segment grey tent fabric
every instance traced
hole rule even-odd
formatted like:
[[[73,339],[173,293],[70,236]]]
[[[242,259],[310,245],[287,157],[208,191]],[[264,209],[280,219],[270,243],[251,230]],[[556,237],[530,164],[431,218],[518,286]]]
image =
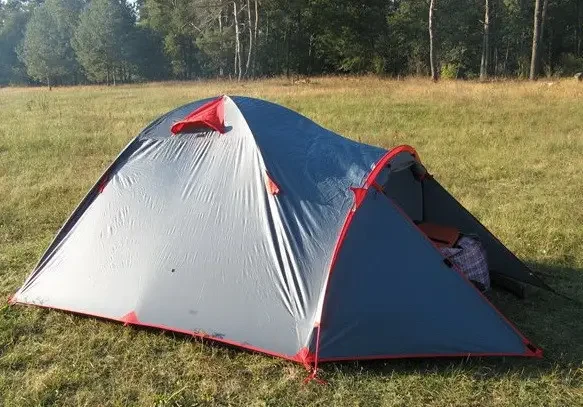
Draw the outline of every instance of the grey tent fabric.
[[[172,136],[166,128],[194,107],[177,110],[143,131],[107,176],[107,183],[101,192],[91,191],[92,199],[73,216],[74,224],[68,227],[15,297],[15,301],[42,305],[120,320],[131,314],[142,325],[171,327],[180,331],[192,331],[292,357],[308,344],[334,245],[346,214],[353,203],[349,185],[358,185],[383,153],[381,149],[365,146],[334,135],[306,119],[293,115],[295,151],[285,150],[280,158],[272,154],[268,172],[259,141],[262,136],[268,144],[277,123],[284,132],[288,111],[276,105],[270,106],[275,122],[251,132],[236,103],[225,97],[226,126],[232,129],[225,135],[210,131]],[[328,156],[337,159],[316,169],[315,157],[309,152],[324,142]],[[267,172],[281,185],[283,199],[269,195],[265,187]],[[309,177],[297,178],[300,171],[310,173]]]
[[[36,305],[96,316],[135,325],[154,327],[207,338],[316,366],[318,359],[353,359],[389,356],[492,355],[540,356],[540,350],[529,342],[462,277],[446,267],[439,252],[427,242],[411,220],[430,219],[479,228],[452,197],[448,198],[428,176],[413,147],[403,146],[388,150],[348,140],[281,106],[257,99],[225,96],[187,104],[155,120],[127,145],[67,220],[20,289],[14,295],[11,302]],[[520,278],[525,272],[519,260],[507,254],[499,242],[495,249],[513,261],[508,274]],[[433,284],[440,295],[428,296],[429,285],[418,292],[406,292],[415,284]],[[454,319],[470,330],[448,333],[445,327]],[[391,287],[391,298],[383,298],[382,287]],[[437,311],[431,318],[422,317],[425,309]],[[488,333],[468,321],[491,328]],[[420,324],[443,328],[423,330]],[[454,304],[450,297],[459,296],[460,304]],[[414,301],[415,307],[399,307],[409,302]],[[413,277],[427,275],[426,283]],[[394,257],[385,271],[387,256]],[[379,307],[368,314],[371,303]],[[352,329],[356,326],[366,327],[362,332]]]

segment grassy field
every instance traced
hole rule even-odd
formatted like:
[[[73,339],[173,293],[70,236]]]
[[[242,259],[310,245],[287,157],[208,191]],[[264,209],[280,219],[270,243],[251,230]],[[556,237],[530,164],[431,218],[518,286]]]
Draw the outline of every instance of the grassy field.
[[[185,102],[222,93],[250,95],[279,102],[348,137],[387,148],[404,142],[415,146],[431,172],[518,255],[539,272],[548,283],[565,294],[583,300],[583,85],[567,79],[553,84],[514,82],[485,84],[456,82],[432,83],[420,80],[388,81],[371,78],[317,78],[308,83],[292,84],[282,79],[248,83],[217,82],[152,84],[131,86],[42,89],[0,89],[0,298],[6,298],[18,288],[67,216],[122,147],[155,117]],[[137,405],[201,406],[212,405],[271,406],[306,405],[331,406],[583,406],[583,307],[546,292],[530,289],[524,302],[499,292],[493,301],[534,342],[545,349],[544,360],[502,358],[396,361],[323,365],[321,375],[329,385],[302,384],[305,368],[293,363],[157,331],[124,327],[110,322],[24,306],[0,307],[0,406],[114,406]]]

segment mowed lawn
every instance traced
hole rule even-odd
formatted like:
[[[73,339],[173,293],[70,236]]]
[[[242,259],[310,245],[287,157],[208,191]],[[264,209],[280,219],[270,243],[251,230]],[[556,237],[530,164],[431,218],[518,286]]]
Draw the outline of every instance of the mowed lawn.
[[[293,84],[283,78],[257,82],[202,82],[46,89],[0,88],[0,297],[7,299],[22,283],[62,223],[124,145],[154,118],[188,101],[224,93],[262,97],[282,104],[347,137],[388,148],[405,143],[415,146],[430,171],[495,234],[557,290],[583,302],[583,84],[570,80],[548,83],[503,82],[488,84],[457,82],[432,83],[422,80],[391,81],[372,78],[316,78],[307,83]],[[320,374],[329,385],[301,384],[307,373],[301,365],[186,337],[33,307],[0,305],[0,406],[111,406],[140,405],[204,406],[208,405],[273,406],[304,405],[335,406],[583,406],[583,306],[530,287],[526,301],[501,293],[494,294],[494,303],[534,342],[545,350],[544,360],[512,358],[396,360],[383,362],[324,364]]]

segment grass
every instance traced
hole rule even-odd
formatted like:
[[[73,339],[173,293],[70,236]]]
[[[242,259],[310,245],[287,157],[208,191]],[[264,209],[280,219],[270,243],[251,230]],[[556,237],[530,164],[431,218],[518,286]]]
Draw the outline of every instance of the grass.
[[[549,83],[504,82],[487,84],[455,82],[433,84],[422,80],[393,81],[370,78],[319,78],[295,86],[282,79],[246,83],[216,82],[152,84],[111,87],[81,87],[53,89],[0,88],[0,298],[6,298],[19,287],[57,230],[96,179],[127,142],[155,117],[188,101],[222,93],[249,95],[268,99],[295,109],[338,133],[387,148],[404,142],[415,146],[431,172],[517,254],[560,291],[583,302],[583,115],[581,109],[583,86],[571,80]],[[0,406],[154,406],[227,405],[260,406],[316,405],[323,406],[583,406],[583,307],[546,292],[530,289],[524,302],[499,292],[494,302],[531,340],[545,349],[544,360],[501,358],[438,360],[412,360],[324,365],[321,375],[330,385],[302,384],[306,370],[293,363],[159,331],[129,328],[113,323],[37,308],[17,306],[0,308]]]

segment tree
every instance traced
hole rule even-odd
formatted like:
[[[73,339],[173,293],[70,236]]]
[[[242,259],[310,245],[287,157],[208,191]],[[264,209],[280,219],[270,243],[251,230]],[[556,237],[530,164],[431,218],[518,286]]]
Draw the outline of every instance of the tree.
[[[247,8],[248,24],[247,22],[248,30],[248,52],[246,65],[245,72],[245,76],[248,76],[250,68],[253,49],[253,26],[250,0],[247,0]]]
[[[75,32],[73,44],[79,62],[84,69],[89,79],[115,85],[116,81],[124,77],[124,69],[129,62],[128,49],[135,18],[128,5],[124,2],[119,2],[115,0],[92,0],[81,14],[78,27]]]
[[[429,45],[430,59],[431,77],[433,81],[437,81],[439,77],[437,66],[434,43],[435,33],[434,25],[435,25],[434,19],[435,13],[436,0],[430,0],[429,11],[429,21],[428,25],[429,31]]]
[[[538,76],[543,66],[566,75],[583,70],[583,0],[539,1],[532,30],[534,2],[522,0],[438,0],[346,0],[45,0],[0,0],[0,84],[30,80],[26,72],[45,82],[77,82],[85,73],[90,81],[103,82],[160,79],[188,79],[217,76],[235,78],[278,75],[348,74],[429,75],[435,80],[442,78],[485,78],[498,75],[528,77],[532,67],[534,76]],[[82,22],[76,17],[66,27],[81,25],[73,30],[75,41],[63,41],[63,11],[49,12],[55,3],[75,3],[75,7],[60,7],[75,10],[87,3]],[[23,42],[30,15],[34,9],[41,9],[31,25],[29,40]],[[24,66],[25,54],[30,57],[29,64]],[[74,42],[74,56],[69,52]]]
[[[78,73],[78,66],[71,44],[72,35],[82,4],[79,0],[48,0],[40,6],[35,8],[27,25],[20,56],[26,65],[28,74],[35,79],[46,83],[49,89],[55,81],[74,82]]]
[[[545,25],[547,20],[548,0],[543,0],[543,4],[541,16],[540,29],[540,36],[539,41],[541,45],[538,46],[542,46],[543,42],[544,44],[545,34]],[[538,62],[539,66],[537,70],[540,72],[542,63],[542,58],[539,57],[539,61]]]
[[[235,40],[234,61],[234,65],[235,75],[237,76],[237,80],[240,81],[242,76],[241,49],[240,31],[239,27],[238,16],[237,1],[235,0],[233,2],[233,11],[235,30]]]
[[[538,77],[539,57],[540,49],[540,39],[541,17],[542,10],[541,5],[541,0],[535,0],[534,21],[533,31],[532,46],[531,58],[529,80],[536,80]]]
[[[164,52],[163,43],[163,39],[160,34],[148,27],[143,25],[139,25],[131,29],[129,34],[128,45],[126,48],[126,63],[129,71],[132,71],[136,79],[141,80],[161,80],[167,78],[170,72],[168,61]]]
[[[490,16],[491,12],[490,7],[490,0],[485,0],[485,10],[483,28],[483,34],[482,53],[480,69],[480,80],[486,80],[488,76],[489,60],[490,48],[489,44],[490,28]]]
[[[200,62],[198,52],[197,40],[205,34],[206,24],[201,24],[199,20],[200,15],[209,13],[221,6],[222,0],[146,0],[143,8],[144,14],[140,16],[142,23],[158,33],[163,39],[163,50],[170,63],[173,76],[182,79],[189,79],[200,73]]]
[[[26,68],[18,57],[17,50],[24,37],[25,30],[30,14],[27,6],[19,0],[10,0],[6,3],[0,2],[0,85],[25,82],[27,78],[26,72]]]

